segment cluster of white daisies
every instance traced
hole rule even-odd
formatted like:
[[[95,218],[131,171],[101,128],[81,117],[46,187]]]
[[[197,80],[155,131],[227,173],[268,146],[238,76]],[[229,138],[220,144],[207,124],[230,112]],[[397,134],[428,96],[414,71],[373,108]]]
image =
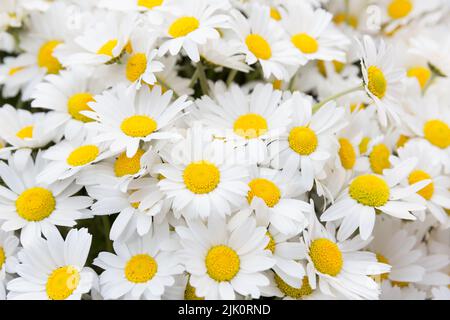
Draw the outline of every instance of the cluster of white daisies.
[[[256,299],[264,297],[280,299],[450,299],[450,216],[450,4],[448,0],[260,0],[250,1],[228,0],[0,0],[0,47],[3,52],[0,67],[0,171],[0,299]]]

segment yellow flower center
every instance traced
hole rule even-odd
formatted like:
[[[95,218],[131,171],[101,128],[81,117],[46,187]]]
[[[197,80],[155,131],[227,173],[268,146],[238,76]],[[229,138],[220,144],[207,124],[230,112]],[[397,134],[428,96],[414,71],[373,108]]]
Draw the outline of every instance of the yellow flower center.
[[[337,24],[339,25],[340,24],[345,23],[352,27],[356,29],[358,25],[358,19],[356,16],[352,15],[348,15],[345,13],[340,12],[342,13],[338,13],[333,17],[333,21]]]
[[[53,40],[47,42],[39,49],[38,56],[38,66],[42,68],[46,68],[48,74],[57,74],[62,68],[62,66],[58,60],[58,59],[53,56],[53,51],[58,45],[62,43],[61,41]]]
[[[205,263],[208,275],[213,279],[219,282],[225,281],[229,281],[233,279],[239,271],[240,267],[240,259],[237,253],[231,248],[227,246],[223,245],[218,245],[211,248],[208,252],[205,259]]]
[[[33,138],[33,134],[34,128],[33,126],[27,126],[23,128],[16,133],[16,136],[21,139],[29,139]]]
[[[320,73],[325,77],[327,76],[327,70],[326,72],[325,62],[322,60],[318,60],[317,63],[317,67]],[[332,62],[334,68],[337,73],[341,73],[345,66],[345,64],[341,62],[334,60]]]
[[[375,175],[367,174],[358,177],[354,179],[350,185],[349,190],[349,194],[353,199],[362,204],[366,206],[377,207],[383,206],[388,202],[390,194],[390,190],[388,185],[385,180]]]
[[[274,207],[279,201],[281,197],[281,193],[280,190],[273,182],[263,178],[258,178],[252,180],[249,184],[250,189],[247,196],[248,201],[250,204],[255,196],[260,198],[264,200],[265,204],[269,207]]]
[[[370,152],[369,159],[370,165],[373,172],[378,174],[382,174],[384,169],[390,168],[391,166],[390,159],[389,161],[390,152],[389,148],[384,144],[379,144],[375,146],[374,146],[371,153]]]
[[[393,0],[388,6],[388,15],[393,19],[398,19],[406,17],[412,10],[413,9],[413,5],[411,1],[409,0]]]
[[[404,135],[400,135],[396,143],[396,145],[397,149],[403,147],[406,143],[407,142],[408,142],[410,138]]]
[[[78,286],[80,279],[80,275],[78,271],[75,267],[71,266],[66,266],[54,270],[48,278],[46,285],[46,289],[47,295],[51,300],[64,300],[68,298],[75,291]]]
[[[187,300],[204,300],[204,298],[200,297],[199,298],[196,294],[196,289],[191,285],[189,281],[188,280],[185,290],[184,295],[184,299]]]
[[[136,55],[131,56],[127,63],[126,70],[126,75],[127,79],[131,82],[135,82],[136,81],[143,75],[146,70],[147,66],[147,58],[145,54],[141,53],[134,54]]]
[[[277,90],[281,90],[283,82],[282,80],[274,80],[272,84],[273,85],[273,89]]]
[[[261,116],[257,114],[253,114],[249,113],[251,114],[246,114],[241,116],[235,121],[234,126],[234,132],[238,135],[246,139],[251,139],[256,138],[266,133],[268,129],[267,121]]]
[[[218,185],[220,181],[220,172],[216,165],[213,164],[206,161],[200,161],[191,163],[184,169],[183,176],[184,182],[188,190],[196,194],[204,194],[212,192]]]
[[[368,69],[368,88],[371,93],[378,98],[381,99],[384,97],[387,89],[387,83],[386,79],[382,70],[375,66],[370,66]]]
[[[302,280],[302,286],[299,288],[295,288],[286,283],[284,280],[275,273],[274,279],[280,291],[285,295],[296,299],[300,299],[311,294],[312,294],[313,290],[310,285],[307,276],[304,276]]]
[[[90,93],[79,93],[71,96],[68,101],[67,105],[69,114],[76,120],[86,123],[94,121],[94,120],[87,117],[80,113],[82,111],[93,111],[88,105],[89,102],[95,101],[93,97]]]
[[[426,67],[419,66],[417,67],[413,67],[409,68],[407,72],[407,76],[411,78],[413,77],[416,78],[420,85],[422,89],[424,89],[431,77],[431,70]]]
[[[314,131],[307,127],[294,127],[290,132],[288,139],[289,144],[290,148],[296,152],[301,155],[309,155],[313,153],[316,149],[318,145],[318,139]]]
[[[389,263],[388,259],[384,256],[380,254],[376,254],[377,261],[380,263],[389,264]],[[389,273],[388,271],[387,273],[379,274],[380,280],[384,280],[388,279]]]
[[[426,122],[423,129],[425,138],[432,144],[440,148],[445,149],[450,146],[450,129],[448,125],[444,122],[440,120],[431,120]]]
[[[200,24],[199,20],[197,18],[189,16],[187,16],[179,18],[172,23],[168,31],[169,35],[175,38],[183,37],[196,30],[199,28]]]
[[[272,56],[272,52],[270,44],[261,36],[257,34],[249,34],[246,38],[245,42],[250,52],[254,54],[256,58],[264,60],[269,60]]]
[[[99,148],[97,146],[93,145],[84,145],[86,146],[81,146],[77,148],[71,152],[67,159],[67,164],[74,167],[83,166],[90,163],[96,159],[100,152]]]
[[[361,143],[360,141],[359,148],[360,154],[364,154],[366,153],[368,149],[368,145],[370,141],[370,138],[368,137],[364,137],[363,139],[362,137]]]
[[[0,248],[0,270],[2,269],[4,262],[5,264],[6,256],[4,250],[1,246]]]
[[[157,122],[148,116],[144,115],[134,115],[124,120],[121,125],[121,129],[124,134],[131,137],[137,137],[141,138],[146,137],[154,132],[157,128]]]
[[[265,250],[269,250],[273,253],[275,253],[276,245],[276,243],[272,235],[268,230],[265,235],[269,237],[269,242],[265,248]]]
[[[163,1],[164,0],[138,0],[137,2],[138,6],[144,7],[148,9],[151,9],[157,6],[158,6],[162,5]]]
[[[98,55],[106,55],[112,57],[113,57],[113,51],[117,45],[118,44],[118,40],[117,39],[113,39],[106,42],[97,52]]]
[[[270,10],[270,14],[271,18],[277,21],[280,21],[282,18],[280,13],[278,9],[274,7],[271,7]]]
[[[127,263],[124,270],[127,280],[134,283],[144,283],[152,279],[155,275],[157,273],[158,267],[157,263],[154,258],[146,254],[139,254],[132,257]]]
[[[351,143],[348,139],[342,138],[339,141],[340,147],[339,151],[339,155],[341,162],[342,166],[346,169],[349,170],[353,168],[356,161],[356,154],[352,144]]]
[[[319,238],[312,242],[309,248],[309,254],[313,263],[315,268],[320,272],[332,276],[337,276],[340,272],[342,268],[343,264],[343,260],[342,253],[336,243],[324,238]]]
[[[49,190],[39,187],[35,187],[26,190],[20,194],[15,203],[17,212],[19,216],[28,221],[40,221],[48,217],[55,209],[56,205],[56,201],[53,195]]]
[[[118,177],[122,177],[126,175],[133,175],[139,172],[141,165],[140,161],[143,154],[144,154],[144,150],[139,149],[133,157],[129,158],[127,157],[125,152],[119,155],[117,159],[114,164],[114,171],[116,176]]]
[[[14,67],[16,68],[11,68],[8,73],[9,76],[12,76],[21,71],[25,69],[25,67]]]
[[[425,180],[432,180],[431,176],[427,173],[421,170],[416,170],[412,172],[411,172],[408,178],[408,181],[410,185],[412,185],[418,182]],[[432,197],[434,193],[434,183],[432,182],[423,188],[416,192],[424,198],[428,200],[430,200]]]
[[[292,36],[291,40],[295,47],[296,47],[302,52],[306,54],[312,54],[318,51],[319,45],[316,39],[315,39],[307,34],[303,33],[300,33],[293,36]]]

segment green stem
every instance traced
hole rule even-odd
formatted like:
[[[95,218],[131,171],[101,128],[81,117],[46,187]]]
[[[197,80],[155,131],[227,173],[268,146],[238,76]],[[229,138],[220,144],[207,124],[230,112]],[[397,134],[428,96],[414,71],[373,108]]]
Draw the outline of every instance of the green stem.
[[[175,99],[179,97],[179,96],[165,81],[159,78],[157,78],[157,82],[156,84],[157,86],[159,82],[159,84],[162,88],[163,91],[163,87],[167,89],[172,91],[173,92],[173,96]]]
[[[201,61],[200,60],[197,64],[198,75],[199,77],[201,90],[202,90],[203,95],[208,95],[209,93],[209,88],[205,71],[204,67]]]
[[[104,234],[105,238],[105,244],[107,251],[112,252],[113,250],[112,242],[109,237],[110,233],[111,226],[110,222],[109,217],[108,215],[101,216],[101,217],[103,225]]]
[[[196,69],[193,75],[189,85],[189,88],[193,88],[197,82],[199,77],[199,74],[198,69]]]
[[[234,69],[232,70],[231,70],[227,78],[226,83],[228,87],[231,85],[235,78],[238,73],[238,70]]]
[[[313,112],[315,112],[321,108],[324,105],[329,102],[337,99],[350,93],[365,89],[363,84],[361,84],[357,86],[344,91],[329,97],[321,102],[314,105],[313,108]]]

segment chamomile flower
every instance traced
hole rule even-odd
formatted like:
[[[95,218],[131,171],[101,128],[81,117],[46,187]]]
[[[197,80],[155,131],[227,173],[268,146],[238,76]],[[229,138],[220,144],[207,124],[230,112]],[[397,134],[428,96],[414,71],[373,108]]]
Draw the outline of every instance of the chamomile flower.
[[[0,161],[0,175],[6,186],[1,188],[0,203],[0,214],[1,228],[6,231],[21,230],[20,236],[22,244],[31,242],[43,232],[50,230],[56,230],[56,226],[62,226],[71,227],[76,225],[76,220],[90,217],[88,207],[93,203],[91,198],[84,196],[73,196],[83,187],[73,183],[73,179],[49,184],[37,182],[37,176],[45,167],[47,163],[39,152],[34,162],[29,154],[16,152],[9,160],[8,164]]]
[[[411,195],[425,187],[432,181],[428,180],[422,180],[415,183],[410,186],[405,187],[398,185],[402,180],[408,177],[417,163],[417,159],[410,158],[401,162],[391,169],[384,170],[383,175],[371,174],[365,174],[355,177],[337,198],[335,203],[321,215],[321,221],[340,221],[340,226],[337,236],[339,240],[346,240],[358,227],[362,239],[365,240],[369,238],[372,233],[375,223],[376,212],[379,211],[400,219],[414,220],[417,218],[410,212],[425,209],[424,202],[410,199]]]
[[[24,248],[18,254],[20,264],[16,267],[19,277],[12,280],[8,283],[8,299],[15,300],[80,300],[83,294],[88,293],[91,288],[94,276],[93,271],[85,266],[92,240],[92,237],[85,228],[79,230],[75,229],[70,230],[64,240],[57,230],[48,230],[45,235],[46,239],[37,236],[31,244],[24,244]]]
[[[110,143],[110,151],[114,153],[125,151],[128,158],[135,156],[141,141],[148,142],[152,140],[169,139],[176,137],[174,133],[164,129],[170,126],[183,110],[192,103],[186,100],[186,96],[179,97],[176,101],[172,102],[173,91],[168,91],[163,94],[160,86],[156,86],[151,90],[144,88],[138,92],[118,86],[114,92],[105,92],[101,95],[95,96],[94,101],[88,104],[93,111],[84,111],[83,114],[98,122],[90,124],[98,131],[98,135],[93,140],[97,142],[105,142]]]
[[[209,40],[218,39],[220,35],[217,29],[227,27],[229,17],[221,11],[223,4],[215,3],[205,0],[194,0],[189,2],[179,2],[173,9],[166,13],[162,28],[166,39],[161,45],[159,49],[160,56],[168,52],[172,55],[177,55],[183,49],[190,59],[195,62],[199,62],[200,58],[198,46],[206,44]]]
[[[265,249],[269,241],[264,227],[257,227],[254,218],[249,218],[231,233],[227,227],[227,223],[217,216],[210,216],[207,226],[198,220],[187,220],[187,227],[179,226],[175,229],[181,239],[182,250],[180,255],[187,272],[191,273],[190,283],[195,290],[197,296],[208,299],[235,299],[237,294],[254,298],[260,298],[260,287],[267,286],[270,282],[263,272],[269,269],[274,265],[274,260],[270,256],[270,251]]]
[[[270,140],[276,140],[280,134],[284,133],[290,122],[289,118],[292,113],[293,103],[290,99],[282,99],[282,91],[274,90],[270,84],[263,85],[258,83],[250,95],[236,85],[232,85],[229,90],[215,94],[215,99],[205,96],[195,102],[199,109],[195,111],[196,118],[214,131],[214,136],[219,139],[225,139],[224,141],[234,146],[242,161],[252,164],[263,162],[267,157],[267,145]]]
[[[269,147],[270,155],[273,165],[280,167],[284,167],[287,162],[296,162],[297,168],[300,168],[302,175],[301,180],[305,189],[310,191],[313,186],[314,180],[323,172],[324,165],[338,147],[338,144],[335,137],[335,133],[342,129],[346,124],[343,118],[345,113],[344,108],[338,108],[334,102],[330,102],[323,106],[314,115],[312,112],[312,106],[313,102],[311,98],[295,92],[292,97],[291,105],[294,110],[293,119],[287,129],[287,134],[282,135],[279,140],[278,144],[271,144]]]
[[[106,299],[142,299],[153,300],[160,299],[167,287],[172,286],[175,281],[174,276],[183,273],[183,268],[180,263],[179,256],[173,252],[178,248],[173,242],[173,236],[169,230],[168,225],[155,225],[149,233],[142,237],[134,237],[126,242],[115,241],[113,244],[115,253],[101,252],[94,262],[95,265],[105,270],[100,276],[101,295]]]
[[[373,100],[377,107],[378,118],[382,126],[386,127],[388,119],[393,120],[397,125],[400,121],[399,110],[399,105],[403,87],[402,82],[405,75],[403,70],[394,66],[392,57],[393,47],[387,47],[384,41],[380,41],[378,46],[370,36],[364,36],[361,46],[361,64],[365,89],[367,93]]]

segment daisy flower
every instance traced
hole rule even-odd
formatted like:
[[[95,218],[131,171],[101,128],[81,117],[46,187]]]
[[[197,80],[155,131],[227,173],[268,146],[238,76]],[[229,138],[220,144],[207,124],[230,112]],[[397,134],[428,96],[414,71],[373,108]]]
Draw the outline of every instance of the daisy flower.
[[[411,200],[410,196],[428,185],[432,181],[428,180],[422,180],[415,183],[410,186],[404,187],[398,184],[404,179],[408,177],[417,163],[417,159],[411,158],[401,162],[391,169],[384,170],[383,175],[371,174],[365,174],[355,177],[338,197],[333,205],[324,212],[321,216],[321,221],[340,221],[340,226],[337,236],[339,240],[346,240],[355,230],[359,228],[360,235],[363,240],[368,239],[372,233],[375,223],[376,212],[379,211],[400,219],[415,220],[415,216],[410,211],[425,210],[424,202],[416,199]]]
[[[0,176],[7,187],[0,187],[0,214],[1,228],[6,231],[21,230],[20,236],[22,244],[31,242],[43,232],[50,230],[56,230],[56,226],[62,226],[71,227],[76,225],[76,220],[90,218],[88,207],[92,204],[92,200],[85,196],[73,196],[83,187],[73,183],[73,179],[68,179],[62,182],[48,184],[37,182],[37,176],[47,164],[39,152],[34,162],[29,154],[16,152],[9,160],[8,164],[0,161]]]
[[[200,58],[198,46],[206,44],[209,40],[218,39],[220,35],[217,29],[227,27],[229,18],[227,14],[223,14],[222,9],[223,4],[213,2],[206,0],[193,0],[189,2],[178,2],[175,7],[165,14],[164,22],[162,27],[165,39],[158,50],[161,56],[168,52],[173,56],[176,55],[183,49],[190,59],[195,62],[199,62]]]
[[[403,70],[395,67],[393,63],[393,47],[387,47],[384,41],[381,40],[378,47],[372,38],[368,36],[364,36],[361,46],[361,64],[364,81],[365,90],[375,103],[377,107],[378,118],[382,126],[386,127],[388,118],[393,120],[397,125],[400,121],[399,112],[399,105],[403,87],[402,82],[405,75]]]
[[[285,32],[270,16],[270,8],[260,6],[255,4],[251,7],[248,20],[240,12],[236,11],[231,12],[233,19],[231,23],[232,28],[237,35],[236,45],[240,50],[246,54],[246,60],[247,64],[252,65],[259,61],[266,79],[273,75],[279,80],[288,80],[290,76],[288,69],[299,65],[300,62],[296,50],[289,41]]]
[[[386,264],[377,262],[376,256],[373,252],[361,251],[370,241],[370,239],[363,241],[358,235],[352,239],[341,242],[336,240],[334,226],[328,223],[326,228],[319,223],[313,214],[310,229],[303,233],[304,248],[307,259],[307,263],[306,270],[309,284],[313,290],[318,286],[321,292],[327,295],[333,296],[337,296],[341,295],[349,299],[377,299],[380,291],[378,284],[369,276],[377,275],[389,272],[390,266]]]
[[[209,299],[234,300],[237,294],[254,298],[260,298],[260,287],[269,285],[269,280],[262,272],[274,266],[274,261],[270,256],[270,251],[265,249],[269,241],[264,227],[257,227],[254,219],[248,219],[240,226],[230,233],[225,221],[216,216],[210,216],[207,226],[198,220],[187,220],[187,227],[179,226],[175,229],[181,239],[182,250],[180,254],[187,271],[191,274],[190,283],[195,290],[197,296]]]
[[[179,97],[176,101],[171,102],[173,94],[172,90],[162,94],[161,87],[156,86],[151,90],[144,88],[138,91],[126,89],[122,86],[117,86],[113,92],[107,91],[100,95],[94,96],[94,101],[88,104],[92,111],[84,111],[83,114],[97,121],[97,122],[90,125],[98,131],[98,135],[94,139],[95,142],[105,142],[110,143],[110,148],[111,152],[116,153],[126,150],[126,155],[130,158],[135,155],[139,147],[140,141],[147,142],[152,140],[169,139],[177,136],[172,132],[163,130],[171,125],[184,109],[192,103],[188,101],[186,96]]]
[[[0,300],[5,300],[6,298],[5,286],[7,279],[7,274],[15,273],[15,270],[18,262],[16,256],[19,246],[19,239],[11,232],[5,232],[2,230],[0,230]]]
[[[296,91],[292,96],[291,105],[294,110],[292,120],[287,129],[287,134],[280,136],[278,143],[269,145],[270,156],[272,165],[279,167],[283,167],[288,162],[295,162],[297,167],[300,168],[302,175],[301,180],[305,189],[310,191],[313,186],[314,179],[322,173],[325,163],[338,148],[338,144],[336,140],[335,133],[342,129],[346,124],[344,120],[345,112],[343,108],[337,108],[335,102],[330,102],[323,106],[314,115],[312,111],[312,98],[303,95]]]
[[[242,158],[241,161],[252,164],[263,162],[267,157],[267,145],[268,141],[277,139],[286,129],[285,128],[289,125],[293,107],[293,102],[289,99],[282,99],[282,91],[274,90],[271,84],[260,84],[256,85],[252,93],[248,94],[237,85],[233,84],[230,88],[225,91],[215,94],[214,100],[207,96],[203,96],[194,103],[199,107],[194,112],[194,117],[213,130],[215,138],[222,139],[236,148],[236,153]]]
[[[100,276],[100,286],[102,296],[106,299],[140,299],[155,300],[160,299],[166,289],[174,284],[175,280],[174,276],[183,273],[183,268],[180,264],[178,255],[174,251],[178,248],[173,242],[173,237],[167,224],[163,225],[154,225],[150,233],[142,237],[134,237],[126,242],[115,241],[113,245],[115,253],[101,252],[98,257],[93,261],[95,265],[105,270]]]
[[[39,237],[35,238],[33,242],[29,244],[24,244],[24,248],[19,252],[18,257],[20,262],[17,266],[17,272],[19,277],[12,280],[8,283],[8,299],[15,300],[80,300],[83,294],[88,293],[91,289],[94,276],[94,271],[85,266],[92,240],[92,236],[88,233],[86,228],[78,230],[74,228],[70,230],[64,240],[57,230],[48,230],[45,235],[46,239]]]
[[[209,216],[214,215],[230,215],[233,210],[239,208],[244,202],[249,188],[244,181],[248,176],[247,168],[234,162],[234,153],[227,151],[221,141],[210,142],[204,135],[202,127],[195,126],[188,131],[185,139],[170,147],[168,151],[162,152],[161,156],[166,163],[161,164],[156,170],[165,178],[159,182],[159,186],[169,199],[173,200],[173,209],[176,214],[182,214],[186,219],[199,218],[205,219]]]

